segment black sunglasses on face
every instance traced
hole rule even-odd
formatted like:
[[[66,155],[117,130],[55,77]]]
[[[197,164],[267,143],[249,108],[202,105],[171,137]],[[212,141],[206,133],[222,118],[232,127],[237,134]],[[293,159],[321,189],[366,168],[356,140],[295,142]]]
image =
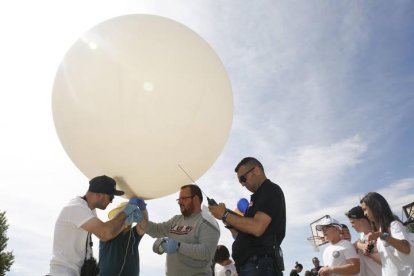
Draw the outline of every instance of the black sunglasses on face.
[[[247,179],[246,177],[255,167],[252,168],[247,171],[247,172],[240,176],[239,177],[239,182],[241,183],[245,183]]]

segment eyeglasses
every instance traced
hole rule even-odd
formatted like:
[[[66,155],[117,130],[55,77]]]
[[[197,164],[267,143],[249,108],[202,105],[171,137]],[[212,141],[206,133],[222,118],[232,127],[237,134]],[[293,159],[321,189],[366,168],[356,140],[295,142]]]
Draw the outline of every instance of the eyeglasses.
[[[245,183],[247,180],[246,176],[256,167],[252,167],[252,168],[247,171],[247,172],[240,176],[239,177],[239,182],[241,183]]]
[[[196,195],[193,195],[185,197],[181,197],[175,200],[178,201],[176,202],[182,201],[189,198],[192,198]]]

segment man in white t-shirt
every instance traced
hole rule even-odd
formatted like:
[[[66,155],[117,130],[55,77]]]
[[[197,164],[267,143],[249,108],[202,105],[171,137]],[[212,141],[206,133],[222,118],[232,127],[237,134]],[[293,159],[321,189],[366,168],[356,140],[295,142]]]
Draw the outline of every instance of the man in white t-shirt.
[[[361,233],[360,239],[355,242],[354,245],[360,257],[360,265],[361,263],[360,271],[360,275],[372,276],[376,276],[381,275],[381,261],[375,243],[368,243],[367,238],[368,233],[372,231],[371,225],[368,219],[364,214],[364,212],[360,206],[355,206],[346,213],[345,214],[348,218],[353,228],[359,233]]]
[[[124,224],[126,218],[138,208],[134,201],[136,198],[131,199],[124,211],[119,213],[114,219],[104,223],[97,217],[95,209],[98,208],[104,210],[112,201],[115,195],[124,195],[123,191],[116,190],[116,184],[115,180],[107,176],[103,175],[94,178],[89,181],[89,189],[83,197],[77,197],[71,200],[61,211],[55,225],[52,257],[50,263],[50,276],[79,276],[85,257],[89,259],[92,254],[91,246],[87,242],[88,232],[94,234],[101,240],[107,241],[115,237],[122,231]]]
[[[324,266],[319,271],[319,275],[324,276],[354,275],[359,273],[360,269],[360,261],[355,249],[352,244],[352,243],[347,240],[342,239],[341,234],[342,230],[341,225],[337,220],[327,217],[322,220],[315,228],[319,231],[323,231],[325,239],[329,241],[330,243],[324,251],[323,256]]]

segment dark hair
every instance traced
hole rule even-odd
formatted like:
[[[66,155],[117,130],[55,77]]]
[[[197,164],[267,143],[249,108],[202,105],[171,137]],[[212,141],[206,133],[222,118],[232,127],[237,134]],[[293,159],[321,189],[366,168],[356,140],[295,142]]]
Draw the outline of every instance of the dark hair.
[[[299,263],[296,261],[295,264],[295,268],[298,268],[303,269],[303,265]]]
[[[264,173],[264,169],[262,165],[256,158],[250,157],[245,157],[239,162],[235,169],[236,174],[237,173],[240,167],[244,165],[249,167],[251,168],[255,166],[258,166]]]
[[[200,201],[201,204],[203,201],[202,191],[201,190],[198,185],[192,184],[187,184],[189,185],[185,185],[180,188],[180,189],[184,189],[188,187],[190,188],[191,192],[191,194],[194,196],[195,195],[199,197]]]
[[[214,257],[214,261],[215,263],[219,263],[229,259],[230,258],[230,254],[226,246],[222,245],[218,245],[216,249]]]
[[[341,224],[342,229],[346,229],[349,230],[348,226],[344,224]]]
[[[373,218],[371,218],[375,224],[376,228],[381,227],[381,231],[387,231],[392,221],[396,220],[396,218],[392,212],[390,207],[388,203],[384,197],[380,194],[375,192],[369,192],[361,199],[360,204],[365,203],[369,207],[371,212],[372,212]]]

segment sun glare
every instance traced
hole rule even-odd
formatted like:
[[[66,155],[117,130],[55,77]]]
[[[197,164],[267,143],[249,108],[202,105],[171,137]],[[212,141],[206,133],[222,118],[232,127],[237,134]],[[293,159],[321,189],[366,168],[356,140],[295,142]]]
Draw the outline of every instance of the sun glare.
[[[89,41],[89,48],[93,50],[96,50],[97,48],[97,44],[95,42],[91,41],[90,43]]]
[[[154,86],[153,83],[149,82],[144,82],[143,85],[144,90],[148,92],[152,92],[154,90]]]

